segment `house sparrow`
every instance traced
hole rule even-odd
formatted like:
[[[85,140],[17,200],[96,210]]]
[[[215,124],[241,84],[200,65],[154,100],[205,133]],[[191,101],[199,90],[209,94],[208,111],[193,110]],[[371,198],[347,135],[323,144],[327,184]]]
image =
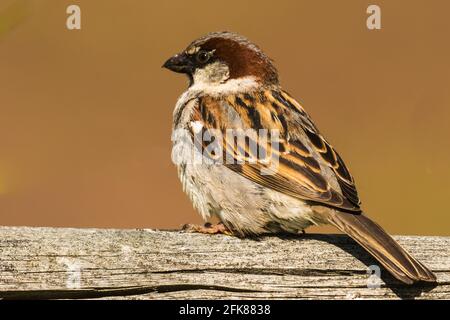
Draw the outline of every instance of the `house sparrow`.
[[[242,36],[229,32],[211,33],[192,42],[185,50],[166,61],[163,67],[175,72],[187,74],[190,86],[180,97],[175,107],[173,117],[173,149],[172,156],[185,191],[204,220],[216,215],[221,223],[215,226],[193,227],[192,230],[209,233],[221,232],[244,236],[283,232],[297,233],[312,225],[331,224],[349,235],[379,261],[394,277],[408,284],[420,281],[435,282],[436,276],[422,264],[411,256],[376,223],[362,212],[354,180],[339,154],[322,135],[305,110],[291,95],[281,88],[277,71],[272,62],[258,47]],[[230,130],[239,130],[247,132],[268,132],[270,137],[278,135],[277,140],[263,144],[255,134],[240,139],[228,134]],[[267,154],[271,154],[276,161],[275,170],[263,171],[272,166],[267,161]],[[222,135],[220,139],[211,134],[205,139],[209,130]],[[255,150],[263,153],[266,157],[254,157]],[[195,154],[201,154],[201,161],[194,161]],[[216,147],[211,148],[212,141]]]

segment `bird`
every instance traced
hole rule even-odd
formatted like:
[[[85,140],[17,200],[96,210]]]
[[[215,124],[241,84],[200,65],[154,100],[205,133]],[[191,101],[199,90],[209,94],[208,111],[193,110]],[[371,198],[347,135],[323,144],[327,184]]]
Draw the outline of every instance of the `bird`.
[[[302,105],[281,87],[275,63],[260,48],[245,37],[233,32],[222,31],[209,33],[191,42],[186,49],[168,59],[162,67],[188,76],[188,88],[178,99],[173,112],[172,135],[172,157],[184,190],[205,221],[215,217],[220,221],[216,226],[208,223],[203,226],[188,225],[185,229],[194,232],[227,234],[242,237],[251,237],[269,234],[286,233],[299,234],[312,225],[332,225],[355,240],[360,245],[397,279],[406,284],[422,282],[436,282],[436,276],[425,266],[406,251],[378,224],[363,212],[354,179],[338,152],[321,133]],[[263,140],[258,133],[265,134]]]

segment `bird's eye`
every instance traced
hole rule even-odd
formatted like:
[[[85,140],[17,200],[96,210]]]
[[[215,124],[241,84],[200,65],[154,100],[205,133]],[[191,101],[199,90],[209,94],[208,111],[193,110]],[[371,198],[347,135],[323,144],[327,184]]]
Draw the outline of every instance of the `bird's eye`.
[[[198,52],[196,56],[197,61],[202,64],[207,63],[211,56],[210,52],[209,52],[202,50]]]

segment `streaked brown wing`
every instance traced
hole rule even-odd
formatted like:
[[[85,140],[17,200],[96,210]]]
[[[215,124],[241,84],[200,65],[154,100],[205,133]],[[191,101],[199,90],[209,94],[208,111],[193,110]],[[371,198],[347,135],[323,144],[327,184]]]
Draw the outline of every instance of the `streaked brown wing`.
[[[310,201],[358,213],[360,209],[360,203],[353,179],[341,158],[329,143],[323,138],[309,116],[299,104],[285,92],[274,90],[268,90],[253,94],[244,94],[228,96],[224,99],[205,97],[199,98],[199,102],[191,120],[202,124],[202,131],[216,129],[223,133],[223,152],[224,158],[233,158],[233,163],[223,163],[226,167],[256,183],[299,199]],[[267,144],[263,145],[258,141],[258,137],[238,141],[230,139],[225,133],[227,129],[252,129],[259,129],[278,130],[280,137],[278,148],[273,148]],[[275,154],[279,160],[277,170],[272,174],[262,174],[269,165],[258,159],[258,155],[252,155],[251,143],[255,143],[267,154]],[[208,144],[198,140],[199,135],[192,132],[197,145],[201,145],[204,151]]]

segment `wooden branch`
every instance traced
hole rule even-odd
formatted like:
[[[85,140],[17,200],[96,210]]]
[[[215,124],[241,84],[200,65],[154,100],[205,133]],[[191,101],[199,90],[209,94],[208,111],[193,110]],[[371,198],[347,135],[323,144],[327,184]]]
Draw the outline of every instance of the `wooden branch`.
[[[190,299],[270,299],[275,298],[330,299],[399,298],[450,299],[450,238],[434,237],[400,236],[396,238],[404,247],[433,270],[438,278],[438,286],[408,286],[401,284],[381,269],[382,276],[381,287],[368,289],[368,266],[377,263],[348,237],[343,235],[301,235],[297,237],[265,237],[259,240],[243,239],[220,235],[206,235],[185,233],[173,231],[132,230],[67,229],[11,227],[1,227],[0,232],[0,299],[63,298]]]

